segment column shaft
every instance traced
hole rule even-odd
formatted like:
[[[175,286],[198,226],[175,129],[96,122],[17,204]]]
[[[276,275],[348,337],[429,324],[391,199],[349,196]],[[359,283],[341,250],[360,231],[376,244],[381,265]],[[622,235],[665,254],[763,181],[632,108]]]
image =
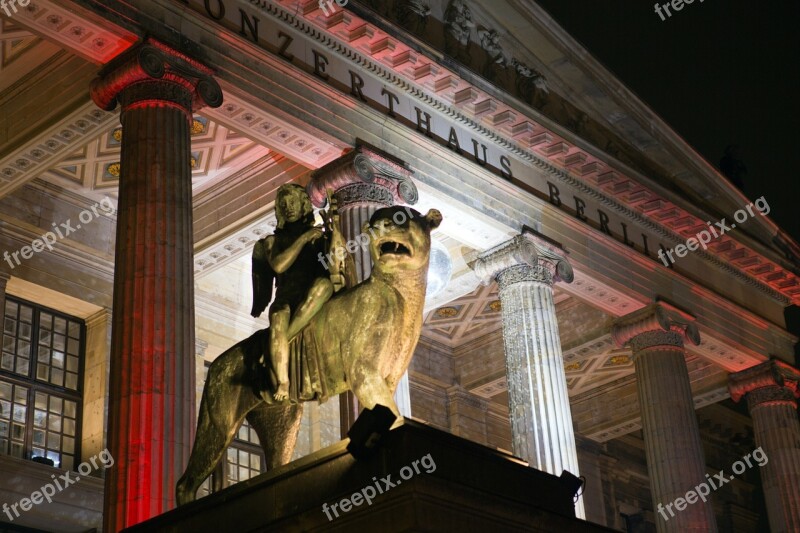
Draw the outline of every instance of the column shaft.
[[[195,368],[192,197],[189,130],[193,110],[205,103],[216,107],[222,103],[222,93],[206,67],[150,38],[109,65],[92,85],[92,97],[99,107],[110,110],[120,103],[122,129],[121,170],[116,239],[109,401],[109,450],[116,461],[105,479],[104,530],[112,533],[174,508],[175,485],[187,462],[195,428]]]
[[[657,532],[709,532],[717,530],[711,503],[699,500],[689,504],[683,497],[700,484],[706,482],[704,456],[685,357],[684,338],[696,345],[701,341],[694,317],[660,301],[618,320],[613,329],[612,335],[619,346],[630,345],[634,358],[646,456]]]
[[[110,450],[118,466],[109,478],[111,504],[107,509],[107,523],[117,528],[134,524],[161,513],[174,506],[174,486],[188,460],[195,425],[194,354],[194,304],[189,123],[185,110],[166,105],[147,105],[125,110],[122,115],[123,137],[115,267],[110,404]]]
[[[660,346],[634,354],[637,383],[646,455],[654,508],[658,510],[660,504],[666,506],[681,497],[705,480],[705,464],[692,393],[683,348]],[[698,502],[681,511],[672,508],[676,516],[664,511],[667,520],[656,514],[657,530],[667,532],[698,531],[716,531],[714,515],[710,504]]]
[[[481,254],[472,266],[478,276],[486,281],[494,276],[498,284],[501,304],[513,452],[535,468],[559,476],[566,471],[579,478],[579,467],[553,293],[553,283],[559,279],[569,283],[573,280],[572,269],[562,252],[555,244],[532,231],[527,231],[517,237]],[[585,516],[582,497],[577,499],[575,507],[576,516],[581,518]]]
[[[558,476],[565,470],[579,477],[577,454],[551,282],[542,281],[531,266],[518,265],[503,271],[497,276],[500,286],[499,295],[502,307],[503,329],[510,414],[512,429],[512,445],[514,454],[529,462],[530,466]],[[576,516],[583,517],[583,503],[581,499],[576,506]]]
[[[753,423],[755,442],[761,450],[760,472],[770,526],[772,533],[800,532],[800,423],[797,412],[797,399],[800,395],[800,370],[777,359],[772,359],[729,376],[729,389],[733,400],[737,402],[746,396]]]
[[[752,417],[755,442],[761,447],[768,460],[760,470],[761,480],[769,517],[770,527],[773,533],[786,533],[800,531],[800,424],[797,413],[797,404],[789,390],[778,386],[759,389],[749,393],[750,413]],[[768,394],[771,398],[758,401]]]

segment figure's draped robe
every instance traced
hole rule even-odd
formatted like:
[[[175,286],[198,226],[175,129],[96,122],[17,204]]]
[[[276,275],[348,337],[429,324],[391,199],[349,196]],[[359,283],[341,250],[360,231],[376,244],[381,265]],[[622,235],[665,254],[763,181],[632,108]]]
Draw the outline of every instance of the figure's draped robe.
[[[325,376],[336,375],[337,369],[327,368],[322,356],[320,343],[315,332],[316,320],[313,321],[289,342],[289,403],[298,403],[312,400],[323,402],[327,400],[330,394]],[[269,328],[257,332],[240,343],[245,355],[245,361],[248,368],[247,376],[254,393],[265,398],[268,404],[287,404],[273,399],[273,395],[277,388],[271,372],[271,362],[268,358],[263,364],[260,360],[262,354],[269,358]],[[268,391],[269,394],[261,395],[261,391]]]

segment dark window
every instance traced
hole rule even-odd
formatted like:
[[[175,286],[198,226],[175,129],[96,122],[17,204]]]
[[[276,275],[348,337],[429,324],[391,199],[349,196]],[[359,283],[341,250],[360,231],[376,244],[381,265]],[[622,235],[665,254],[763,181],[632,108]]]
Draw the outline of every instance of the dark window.
[[[197,494],[198,499],[202,497],[242,481],[249,479],[266,471],[263,450],[255,431],[245,420],[239,429],[235,438],[227,450],[225,457],[200,487]],[[205,375],[210,363],[206,363]]]
[[[83,370],[85,326],[83,321],[34,304],[7,296],[4,313],[3,346],[0,358],[0,453],[21,458],[52,462],[54,466],[70,470],[75,468],[79,457],[82,374]]]

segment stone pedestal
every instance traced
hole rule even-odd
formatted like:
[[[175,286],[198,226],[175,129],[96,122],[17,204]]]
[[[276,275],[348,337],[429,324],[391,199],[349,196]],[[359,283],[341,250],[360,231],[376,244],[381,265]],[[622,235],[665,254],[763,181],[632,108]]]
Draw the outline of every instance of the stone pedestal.
[[[327,201],[327,191],[331,189],[338,203],[343,237],[355,247],[347,249],[353,257],[359,282],[369,277],[372,265],[368,250],[354,245],[359,242],[357,238],[362,232],[362,227],[378,209],[400,204],[414,205],[418,199],[416,187],[411,179],[412,172],[400,161],[378,150],[359,145],[355,150],[315,171],[307,188],[312,203],[317,207],[323,207]],[[340,396],[341,408],[341,430],[343,439],[360,411],[357,400],[351,391]],[[397,385],[394,398],[402,415],[409,417],[411,413],[407,371]]]
[[[619,319],[614,326],[612,336],[619,346],[630,345],[634,357],[646,455],[657,528],[658,532],[717,531],[711,502],[698,501],[682,511],[664,508],[705,480],[705,464],[688,372],[685,361],[684,338],[696,345],[701,341],[693,317],[663,303],[658,303]]]
[[[797,399],[800,395],[800,370],[778,360],[771,360],[740,372],[731,374],[729,378],[729,389],[733,400],[738,402],[746,396],[753,423],[755,441],[768,461],[759,469],[761,477],[771,531],[777,533],[800,532],[800,427]]]
[[[107,472],[104,531],[113,532],[173,508],[175,484],[187,462],[195,426],[195,365],[192,206],[190,132],[193,111],[205,104],[216,107],[222,103],[222,93],[207,67],[150,39],[107,65],[92,85],[92,98],[99,107],[108,111],[120,104],[122,129],[121,170],[116,240],[108,439],[115,466]]]
[[[531,232],[527,232],[503,244],[480,255],[472,267],[485,284],[493,278],[498,282],[501,303],[513,452],[535,468],[557,475],[566,470],[576,476],[580,476],[574,434],[552,287],[555,281],[571,282],[573,278],[572,270],[563,253],[556,245]],[[583,503],[580,499],[575,506],[577,515],[583,517]]]
[[[346,450],[347,441],[335,444],[299,460],[184,506],[129,529],[129,533],[157,532],[165,533],[237,531],[282,532],[292,531],[385,532],[495,531],[500,532],[604,532],[610,529],[574,518],[571,484],[562,479],[524,466],[508,455],[407,419],[404,424],[385,435],[372,456],[356,461]]]

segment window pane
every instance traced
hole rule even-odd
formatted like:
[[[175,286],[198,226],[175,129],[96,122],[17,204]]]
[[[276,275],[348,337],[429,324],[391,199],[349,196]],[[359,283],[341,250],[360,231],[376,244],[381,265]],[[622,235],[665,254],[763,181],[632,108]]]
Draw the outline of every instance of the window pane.
[[[39,343],[47,346],[51,346],[50,345],[52,341],[52,334],[49,330],[40,329],[39,336]]]
[[[65,334],[66,334],[66,321],[65,319],[60,317],[56,317],[54,321],[54,328],[53,328],[56,333]]]
[[[14,358],[12,354],[4,352],[0,361],[0,368],[6,370],[13,371],[13,362]]]
[[[40,380],[47,381],[49,377],[49,368],[47,365],[39,363],[37,366],[37,370],[36,377]]]
[[[29,373],[29,361],[27,358],[19,357],[16,363],[16,372],[23,375],[27,376]]]
[[[52,366],[56,368],[63,369],[64,367],[65,356],[63,352],[57,351],[53,351],[51,361]]]
[[[65,387],[73,390],[78,390],[78,383],[77,374],[71,373],[67,373],[65,381]]]
[[[34,427],[45,427],[47,418],[46,412],[38,409],[34,410]]]
[[[66,347],[66,336],[59,334],[55,334],[53,337],[53,349],[61,352],[65,351]]]
[[[29,306],[21,305],[20,308],[20,320],[27,323],[32,323],[33,308]]]
[[[44,312],[40,314],[40,328],[46,329],[48,330],[52,329],[52,315]]]
[[[56,385],[60,386],[64,386],[64,371],[56,368],[52,368],[51,373],[50,382]]]
[[[10,400],[12,395],[11,393],[12,387],[10,383],[4,382],[0,382],[0,399]],[[2,416],[2,412],[0,412],[0,416]]]
[[[45,444],[45,431],[37,429],[33,431],[33,444],[39,446],[44,446]]]
[[[62,412],[63,402],[61,398],[54,396],[50,396],[49,407],[51,412],[60,413]]]
[[[6,299],[5,310],[5,314],[7,315],[16,317],[18,308],[18,305],[14,302],[10,300]]]
[[[30,356],[30,343],[25,341],[19,341],[17,347],[17,355],[28,357]]]
[[[67,342],[67,352],[73,355],[78,355],[80,343],[78,339],[70,338]]]
[[[76,418],[76,402],[69,400],[64,400],[64,414],[68,417],[72,418]]]
[[[54,414],[51,413],[48,418],[48,427],[50,430],[60,432],[62,424],[61,423],[62,420],[60,415]]]
[[[57,452],[48,450],[46,454],[47,458],[53,460],[55,466],[57,467],[61,467],[61,465],[60,454]]]
[[[14,336],[16,335],[16,321],[10,318],[6,318],[4,324],[4,330],[5,334],[8,334]]]
[[[31,338],[32,328],[30,324],[21,323],[20,326],[19,337],[26,340],[30,340]]]
[[[40,392],[35,392],[35,408],[40,409],[47,410],[47,395]]]
[[[11,442],[11,448],[10,455],[16,457],[20,458],[24,458],[24,445],[20,443]]]

